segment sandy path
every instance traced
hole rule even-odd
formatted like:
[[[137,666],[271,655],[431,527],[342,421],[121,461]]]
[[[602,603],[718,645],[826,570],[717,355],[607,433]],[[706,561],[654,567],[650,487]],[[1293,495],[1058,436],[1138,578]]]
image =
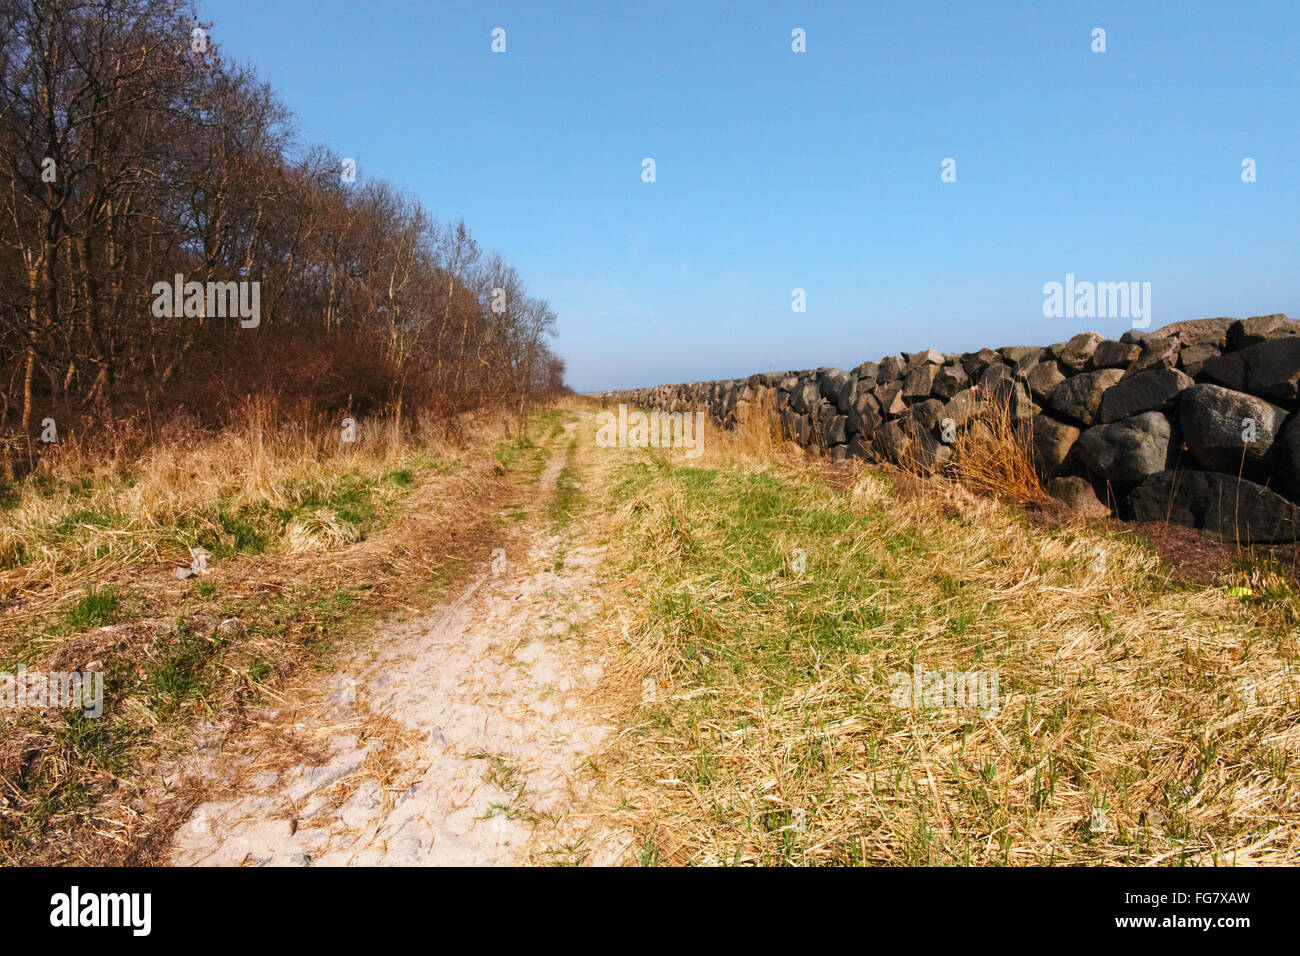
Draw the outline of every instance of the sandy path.
[[[593,588],[598,551],[546,532],[543,515],[534,515],[454,601],[432,615],[376,629],[362,657],[331,678],[332,691],[306,716],[298,710],[293,736],[313,743],[322,759],[243,775],[249,782],[230,799],[201,804],[174,837],[173,865],[377,865],[506,864],[525,862],[614,862],[622,848],[613,837],[554,854],[587,828],[580,817],[583,798],[579,772],[583,760],[610,732],[586,699],[603,672],[598,650],[586,645],[574,627]],[[570,425],[543,471],[535,502],[544,503],[552,493],[574,425]]]

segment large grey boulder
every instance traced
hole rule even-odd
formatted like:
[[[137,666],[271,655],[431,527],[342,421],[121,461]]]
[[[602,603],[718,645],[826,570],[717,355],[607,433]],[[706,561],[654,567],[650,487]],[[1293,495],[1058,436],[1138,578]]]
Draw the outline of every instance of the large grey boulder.
[[[1020,421],[1027,421],[1042,411],[1041,407],[1033,401],[1027,388],[1023,382],[1015,381],[1008,402],[1009,415],[1012,419]]]
[[[821,396],[831,403],[842,412],[846,412],[852,406],[857,386],[857,378],[846,371],[840,369],[833,368],[824,370],[819,373],[818,382]]]
[[[1203,370],[1206,375],[1222,386],[1235,390],[1244,390],[1246,385],[1246,371],[1245,360],[1241,352],[1232,352],[1210,357],[1202,363]]]
[[[791,406],[798,414],[805,414],[810,412],[816,407],[820,400],[820,389],[815,381],[804,381],[791,392]]]
[[[1276,401],[1295,402],[1300,395],[1300,335],[1261,341],[1239,352],[1245,364],[1247,390],[1268,399]]]
[[[1058,421],[1045,414],[1038,414],[1032,420],[1032,445],[1035,464],[1041,475],[1049,476],[1055,473],[1063,464],[1080,435],[1080,428]]]
[[[1072,510],[1084,517],[1107,517],[1110,513],[1109,509],[1100,501],[1090,482],[1083,478],[1075,476],[1064,476],[1055,478],[1048,482],[1046,489],[1050,496],[1063,502]]]
[[[930,430],[921,428],[916,422],[906,419],[886,423],[876,434],[872,444],[892,462],[902,467],[928,473],[936,470],[951,458],[952,449],[938,440]]]
[[[1164,471],[1149,477],[1130,493],[1129,500],[1136,518],[1141,521],[1166,521],[1187,526],[1202,528],[1214,536],[1241,544],[1294,542],[1300,529],[1300,508],[1271,490],[1253,482],[1217,472],[1185,471]]]
[[[860,390],[847,416],[846,427],[850,433],[862,433],[868,436],[873,433],[883,421],[877,399],[870,391]]]
[[[1244,466],[1262,461],[1270,450],[1287,416],[1285,410],[1260,398],[1204,382],[1189,388],[1180,396],[1179,419],[1184,441],[1196,460],[1206,468],[1235,474]]]
[[[1217,317],[1178,321],[1153,331],[1149,337],[1156,338],[1176,337],[1183,345],[1210,344],[1222,349],[1226,347],[1228,329],[1238,320],[1231,317]]]
[[[1181,392],[1194,384],[1192,379],[1181,371],[1166,368],[1150,370],[1122,380],[1104,393],[1100,407],[1099,416],[1101,422],[1109,423],[1148,411],[1162,410],[1170,408]]]
[[[1082,434],[1077,443],[1077,457],[1091,472],[1117,485],[1125,486],[1135,484],[1149,476],[1164,470],[1168,461],[1171,437],[1170,423],[1161,413],[1151,411],[1111,424],[1094,426]]]
[[[1227,344],[1229,348],[1239,350],[1270,339],[1296,334],[1298,324],[1289,320],[1285,314],[1271,314],[1273,315],[1256,316],[1234,322],[1227,331]]]
[[[877,373],[877,378],[880,383],[894,382],[900,380],[904,370],[904,364],[898,356],[888,356],[880,361]]]
[[[877,458],[870,438],[860,434],[853,434],[849,441],[847,448],[850,456],[869,462],[875,462]]]
[[[889,421],[882,425],[873,435],[872,444],[878,454],[887,460],[895,464],[904,464],[908,461],[912,444],[912,437],[898,421]]]
[[[1014,370],[1008,365],[997,363],[988,365],[981,373],[977,385],[982,396],[987,400],[1005,402],[1011,398],[1016,382]]]
[[[1001,356],[995,351],[988,348],[982,348],[977,352],[961,354],[960,363],[970,379],[977,379],[988,365],[1001,362]]]
[[[824,434],[826,433],[832,420],[839,414],[837,409],[833,405],[821,399],[815,411],[815,415],[820,431]]]
[[[1095,422],[1105,391],[1123,378],[1125,373],[1118,369],[1102,369],[1096,371],[1078,374],[1066,379],[1055,388],[1049,399],[1049,406],[1061,415],[1089,425]]]
[[[1046,349],[1039,347],[1018,346],[1001,348],[997,351],[1003,358],[1004,362],[1012,368],[1013,372],[1024,374],[1041,362],[1048,354]]]
[[[1182,348],[1179,353],[1178,366],[1188,375],[1194,377],[1201,373],[1207,361],[1217,358],[1221,355],[1221,349],[1211,344],[1193,344]]]
[[[1067,342],[1054,347],[1050,350],[1063,365],[1076,372],[1083,370],[1104,338],[1098,332],[1084,332],[1074,336]]]
[[[1180,345],[1179,338],[1172,336],[1159,337],[1149,336],[1142,340],[1140,353],[1138,359],[1129,365],[1126,375],[1131,376],[1150,369],[1174,367],[1177,363]]]
[[[1058,363],[1054,360],[1047,360],[1035,365],[1027,374],[1026,381],[1033,396],[1038,402],[1047,402],[1054,390],[1066,377],[1062,372]]]
[[[959,427],[965,424],[975,413],[979,407],[979,400],[977,394],[971,389],[964,389],[953,396],[944,406],[940,418],[941,422],[949,418],[955,426]]]
[[[942,365],[944,360],[942,353],[932,348],[915,353],[903,353],[903,358],[907,366],[912,367],[916,367],[927,364]]]
[[[846,424],[848,418],[844,415],[832,415],[823,420],[823,436],[828,446],[847,443],[848,439]]]
[[[945,404],[936,399],[931,398],[911,405],[903,417],[904,421],[915,422],[920,428],[931,429],[938,425],[943,416],[942,411]]]
[[[969,377],[960,364],[944,365],[936,375],[932,388],[933,395],[944,400],[949,400],[958,392],[970,386]]]
[[[902,394],[902,382],[894,381],[878,386],[875,393],[882,412],[886,417],[902,414],[907,407]]]
[[[786,438],[802,446],[807,445],[812,432],[812,425],[809,416],[796,413],[792,408],[787,408],[782,411],[781,416],[782,431]]]
[[[912,401],[919,401],[929,397],[939,370],[939,366],[928,362],[913,366],[906,373],[903,379],[903,395],[905,400]]]
[[[1103,340],[1098,344],[1087,364],[1087,370],[1093,370],[1104,368],[1124,368],[1136,361],[1142,349],[1137,345],[1110,340]]]
[[[1300,495],[1300,415],[1296,415],[1284,426],[1275,443],[1274,452],[1275,463],[1274,474],[1278,483],[1294,497]]]

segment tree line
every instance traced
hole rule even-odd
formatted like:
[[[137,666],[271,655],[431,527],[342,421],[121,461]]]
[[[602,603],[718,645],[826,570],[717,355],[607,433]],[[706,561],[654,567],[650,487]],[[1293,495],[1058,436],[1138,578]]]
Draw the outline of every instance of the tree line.
[[[413,198],[385,183],[356,175],[353,161],[322,147],[300,147],[287,109],[251,70],[225,60],[191,4],[177,0],[0,0],[0,423],[12,434],[31,435],[49,410],[95,420],[176,407],[216,414],[259,387],[298,393],[312,401],[358,409],[392,407],[448,415],[500,401],[523,404],[563,388],[564,363],[547,348],[556,318],[548,304],[530,296],[521,277],[500,255],[483,253],[464,223],[440,224]],[[256,283],[256,317],[233,307],[249,283]],[[173,299],[161,291],[181,277]]]

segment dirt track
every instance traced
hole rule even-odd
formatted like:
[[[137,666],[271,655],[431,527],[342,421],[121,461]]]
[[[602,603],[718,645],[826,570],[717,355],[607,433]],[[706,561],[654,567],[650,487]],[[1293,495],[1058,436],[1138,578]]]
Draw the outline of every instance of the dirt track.
[[[282,764],[269,755],[242,754],[232,797],[202,803],[175,835],[170,862],[179,865],[454,865],[540,862],[616,863],[624,847],[614,835],[593,838],[582,815],[584,800],[581,765],[608,734],[589,698],[603,671],[599,649],[587,646],[575,628],[594,583],[599,550],[548,528],[543,512],[527,519],[451,602],[430,615],[375,628],[357,660],[329,678],[311,701],[288,701],[278,712],[294,723],[287,733],[312,744],[320,760]],[[538,481],[537,502],[552,495],[574,424],[555,445]]]

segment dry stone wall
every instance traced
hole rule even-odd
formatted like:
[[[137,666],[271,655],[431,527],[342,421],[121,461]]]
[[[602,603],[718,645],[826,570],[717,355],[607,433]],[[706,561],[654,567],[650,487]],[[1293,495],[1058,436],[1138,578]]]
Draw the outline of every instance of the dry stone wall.
[[[1170,520],[1244,543],[1291,542],[1300,536],[1300,323],[1279,314],[1242,319],[1210,318],[1180,322],[1147,334],[1133,329],[1116,341],[1090,331],[1049,347],[1010,347],[951,355],[931,349],[867,362],[849,371],[833,368],[756,374],[744,379],[679,384],[603,394],[602,402],[672,412],[703,411],[724,427],[763,417],[788,439],[840,461],[851,457],[940,471],[952,460],[955,435],[980,429],[991,408],[1020,426],[1050,492],[1077,506],[1139,520]]]

